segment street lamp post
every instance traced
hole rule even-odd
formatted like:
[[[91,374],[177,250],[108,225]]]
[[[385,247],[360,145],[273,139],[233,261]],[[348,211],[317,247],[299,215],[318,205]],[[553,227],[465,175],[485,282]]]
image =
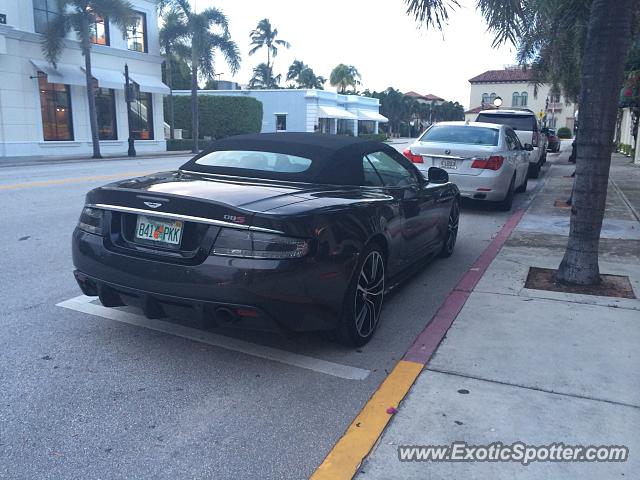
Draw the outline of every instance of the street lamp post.
[[[495,97],[493,101],[493,104],[498,110],[500,107],[503,103],[503,101],[501,97],[497,96],[498,97]]]
[[[132,133],[132,126],[131,103],[133,100],[133,90],[134,86],[130,81],[128,66],[128,64],[125,64],[125,97],[127,109],[128,127],[128,156],[135,157],[136,155],[134,140]]]

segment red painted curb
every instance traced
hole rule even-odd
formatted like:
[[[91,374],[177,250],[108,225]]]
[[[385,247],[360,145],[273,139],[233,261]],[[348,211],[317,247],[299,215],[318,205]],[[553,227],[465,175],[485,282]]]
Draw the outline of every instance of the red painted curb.
[[[519,209],[512,215],[458,283],[445,299],[430,321],[418,336],[404,355],[403,360],[426,364],[433,354],[445,336],[448,330],[466,302],[469,296],[488,268],[525,213],[525,209]]]

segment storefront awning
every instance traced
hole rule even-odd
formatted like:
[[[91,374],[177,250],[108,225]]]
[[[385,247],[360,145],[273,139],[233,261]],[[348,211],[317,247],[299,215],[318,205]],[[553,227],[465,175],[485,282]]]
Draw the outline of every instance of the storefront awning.
[[[338,107],[328,106],[319,106],[318,117],[321,118],[333,118],[351,120],[356,120],[358,117],[354,114],[344,109]]]
[[[358,110],[358,120],[373,121],[384,123],[388,122],[388,119],[384,116],[377,112],[368,110]]]
[[[86,77],[84,73],[78,65],[74,65],[58,63],[56,67],[42,60],[38,60],[30,59],[31,63],[40,71],[47,75],[47,81],[50,83],[64,84],[71,85],[86,86]]]
[[[168,94],[171,92],[168,86],[162,82],[160,78],[154,76],[142,74],[134,73],[129,73],[130,77],[139,87],[140,91],[149,93]]]
[[[116,70],[110,70],[92,67],[92,75],[98,82],[98,86],[102,88],[115,89],[124,90],[125,86],[125,79],[124,75],[120,72]]]

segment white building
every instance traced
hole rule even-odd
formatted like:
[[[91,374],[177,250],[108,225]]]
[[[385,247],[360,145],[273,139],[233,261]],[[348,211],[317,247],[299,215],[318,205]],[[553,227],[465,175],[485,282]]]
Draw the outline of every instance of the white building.
[[[354,135],[378,133],[378,125],[389,120],[379,113],[379,99],[354,95],[343,95],[330,91],[311,89],[255,89],[253,90],[199,90],[197,95],[237,96],[251,96],[263,104],[263,117],[261,133],[286,131],[293,132],[312,132],[350,134]],[[191,95],[189,90],[174,90],[174,96]]]
[[[45,61],[41,48],[42,34],[49,22],[57,13],[57,0],[0,0],[0,25],[0,157],[34,155],[86,155],[92,153],[91,137],[83,57],[74,32],[68,38],[56,69]],[[131,109],[132,129],[138,152],[165,151],[166,147],[163,130],[163,95],[170,90],[161,81],[161,59],[159,49],[156,2],[152,0],[129,0],[137,14],[137,24],[123,36],[121,31],[107,19],[93,26],[95,34],[92,38],[92,72],[98,87],[96,100],[101,150],[103,154],[127,153],[128,119],[124,93],[124,66],[128,64],[131,79],[137,84],[136,97]]]
[[[480,110],[492,108],[495,97],[501,97],[503,101],[501,109],[513,107],[527,108],[535,112],[542,123],[551,128],[568,127],[573,133],[574,127],[576,105],[572,103],[562,95],[551,93],[551,86],[547,84],[539,85],[536,93],[534,88],[532,71],[518,66],[514,66],[500,70],[490,70],[470,79],[470,109],[465,112],[465,119],[473,121]]]

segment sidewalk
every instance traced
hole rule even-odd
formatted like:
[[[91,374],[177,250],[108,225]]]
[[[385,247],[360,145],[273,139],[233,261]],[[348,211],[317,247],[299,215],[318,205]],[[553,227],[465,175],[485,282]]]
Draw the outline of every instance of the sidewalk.
[[[115,155],[105,155],[100,159],[94,159],[87,155],[49,156],[22,156],[0,157],[0,168],[5,167],[13,167],[54,164],[69,163],[111,161],[116,161],[138,159],[151,159],[164,158],[178,156],[190,157],[194,155],[189,151],[168,151],[148,153],[141,153],[134,157],[119,154]]]
[[[554,208],[554,200],[566,200],[571,192],[573,166],[566,163],[568,151],[553,159],[543,188],[467,300],[435,354],[416,381],[378,443],[355,476],[359,479],[586,479],[640,478],[640,300],[561,293],[523,288],[529,266],[558,268],[568,236],[569,208]],[[464,441],[471,445],[510,444],[519,441],[532,445],[626,445],[630,452],[627,462],[597,463],[539,462],[526,466],[513,462],[401,462],[398,458],[398,445],[448,445],[455,441]],[[636,215],[640,207],[640,168],[621,155],[614,155],[601,247],[600,272],[628,276],[636,295],[640,295],[640,224]]]

